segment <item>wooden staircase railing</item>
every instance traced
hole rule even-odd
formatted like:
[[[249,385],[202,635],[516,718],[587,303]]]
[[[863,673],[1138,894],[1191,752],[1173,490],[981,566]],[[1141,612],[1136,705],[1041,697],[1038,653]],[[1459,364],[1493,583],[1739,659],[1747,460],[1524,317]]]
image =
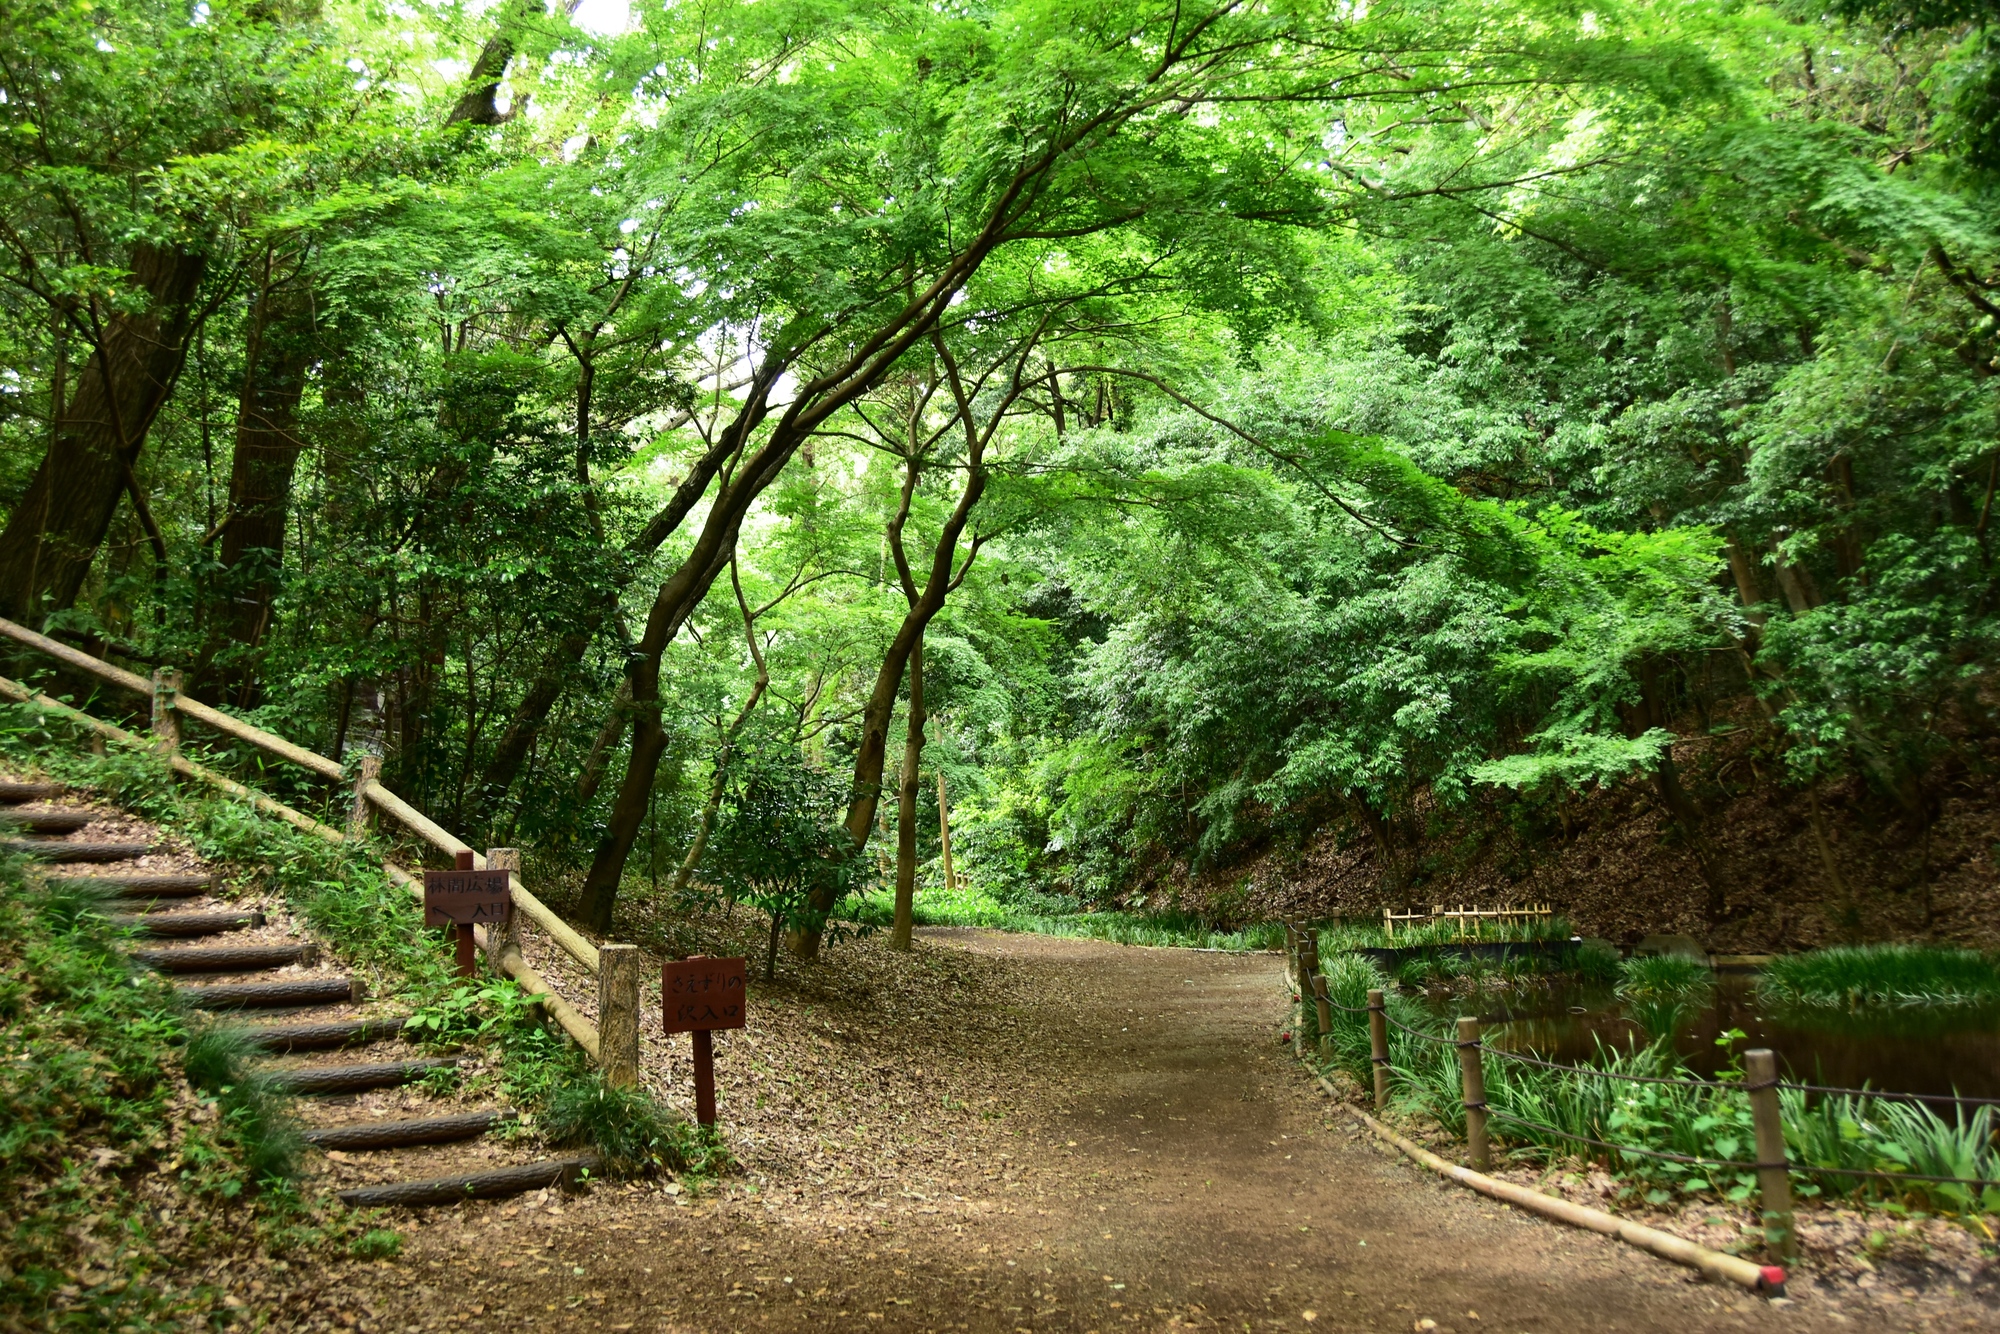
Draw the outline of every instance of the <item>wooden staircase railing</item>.
[[[114,741],[164,751],[175,771],[250,803],[257,809],[332,844],[363,841],[368,808],[379,809],[446,856],[471,851],[475,869],[507,866],[514,917],[505,930],[474,929],[492,967],[519,983],[603,1069],[608,1083],[636,1085],[639,1067],[637,960],[633,946],[606,945],[619,966],[605,969],[600,951],[529,891],[518,874],[518,852],[493,848],[482,856],[382,784],[370,764],[351,777],[341,764],[180,693],[177,672],[163,668],[150,679],[119,668],[1,617],[0,635],[127,691],[149,697],[152,704],[152,742],[2,676],[0,695],[68,719]],[[329,826],[179,754],[180,725],[185,718],[352,789],[357,817],[346,831]],[[561,996],[524,958],[517,934],[524,920],[543,930],[564,952],[599,980],[599,1024],[594,1024]],[[386,859],[380,863],[392,880],[422,899],[422,877]]]

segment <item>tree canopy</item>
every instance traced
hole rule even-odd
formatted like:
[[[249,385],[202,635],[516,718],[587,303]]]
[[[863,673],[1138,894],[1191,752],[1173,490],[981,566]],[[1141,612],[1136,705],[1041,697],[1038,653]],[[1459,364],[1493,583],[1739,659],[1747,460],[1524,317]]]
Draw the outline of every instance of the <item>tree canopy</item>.
[[[37,1],[10,6],[1,32],[0,613],[132,663],[182,668],[191,689],[343,759],[379,753],[390,784],[472,841],[521,841],[574,873],[575,912],[608,931],[623,893],[719,891],[758,903],[801,954],[876,881],[908,925],[911,895],[959,879],[1025,902],[1105,903],[1143,893],[1161,865],[1224,869],[1257,845],[1356,830],[1387,850],[1415,848],[1443,811],[1483,811],[1636,783],[1701,839],[1672,749],[1693,728],[1758,726],[1795,787],[1857,774],[1900,819],[1928,820],[1940,785],[1992,732],[1996,355],[2000,353],[2000,14],[1984,3],[1553,4],[1047,0],[940,6],[884,0],[683,0],[624,7]]]

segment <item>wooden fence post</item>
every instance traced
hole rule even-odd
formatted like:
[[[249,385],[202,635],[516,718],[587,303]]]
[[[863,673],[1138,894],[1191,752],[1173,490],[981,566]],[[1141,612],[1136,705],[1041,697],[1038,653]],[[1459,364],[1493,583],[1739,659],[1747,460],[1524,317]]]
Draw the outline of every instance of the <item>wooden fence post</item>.
[[[640,950],[635,945],[607,943],[599,947],[599,1015],[600,1059],[606,1083],[614,1087],[634,1087],[639,1082],[639,1032]]]
[[[1775,1055],[1769,1048],[1745,1051],[1745,1083],[1753,1118],[1765,1239],[1768,1257],[1776,1262],[1793,1258],[1796,1247],[1788,1164],[1778,1096],[1778,1079]]]
[[[1374,1083],[1374,1098],[1377,1111],[1384,1110],[1388,1101],[1389,1083],[1389,1060],[1386,1033],[1386,1007],[1383,990],[1371,989],[1367,993],[1367,1004]]]
[[[380,756],[365,753],[360,759],[352,789],[353,797],[349,820],[349,832],[352,837],[365,838],[372,824],[372,807],[365,793],[369,785],[379,780],[382,764]]]
[[[486,952],[489,964],[498,975],[503,973],[500,961],[507,948],[519,944],[518,919],[511,905],[504,923],[498,926],[488,927]],[[508,871],[518,875],[521,869],[521,854],[518,848],[489,848],[486,853],[486,869]]]
[[[178,754],[182,743],[181,718],[177,707],[181,676],[178,669],[162,667],[155,670],[152,677],[151,728],[157,750],[169,756]]]
[[[1331,1056],[1332,1018],[1331,1004],[1328,992],[1327,979],[1323,973],[1315,971],[1313,978],[1313,988],[1316,1001],[1318,1026],[1317,1049],[1320,1060],[1325,1063]]]
[[[1480,1040],[1481,1028],[1478,1018],[1462,1017],[1457,1020],[1457,1046],[1462,1071],[1463,1101],[1471,1165],[1475,1170],[1484,1171],[1491,1165],[1487,1131],[1486,1103]]]
[[[1302,1060],[1308,1051],[1317,1049],[1319,1038],[1328,1031],[1321,1010],[1311,999],[1317,997],[1323,982],[1317,954],[1317,933],[1308,926],[1300,930],[1300,1014],[1298,1055]],[[1309,1041],[1305,1031],[1309,1021],[1313,1030]]]

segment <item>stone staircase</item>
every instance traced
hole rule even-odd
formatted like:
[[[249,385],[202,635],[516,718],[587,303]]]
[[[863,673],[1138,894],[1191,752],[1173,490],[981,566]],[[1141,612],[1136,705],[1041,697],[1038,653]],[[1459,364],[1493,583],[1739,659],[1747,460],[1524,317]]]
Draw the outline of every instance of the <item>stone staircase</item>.
[[[225,902],[212,869],[141,821],[52,784],[0,780],[0,831],[7,846],[39,861],[51,883],[88,887],[105,896],[111,920],[133,933],[132,958],[174,979],[174,989],[188,1006],[239,1029],[266,1056],[264,1067],[282,1091],[294,1095],[311,1153],[306,1188],[331,1189],[350,1205],[422,1207],[510,1195],[569,1183],[597,1165],[592,1156],[538,1157],[512,1109],[481,1105],[461,1088],[477,1072],[476,1057],[417,1057],[402,1038],[406,1016],[368,998],[362,980],[342,972],[281,901]]]

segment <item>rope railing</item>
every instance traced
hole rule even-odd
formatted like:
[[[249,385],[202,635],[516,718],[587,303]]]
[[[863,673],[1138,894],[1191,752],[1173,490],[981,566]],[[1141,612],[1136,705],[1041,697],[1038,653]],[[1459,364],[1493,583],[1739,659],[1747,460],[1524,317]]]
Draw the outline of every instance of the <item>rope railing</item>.
[[[341,831],[179,755],[181,720],[185,717],[333,782],[351,782],[343,764],[186,696],[179,688],[179,672],[161,668],[150,681],[1,617],[0,635],[105,682],[152,699],[153,746],[165,753],[175,771],[238,797],[312,835],[337,843],[363,841],[370,807],[391,816],[428,845],[456,859],[468,853],[475,869],[487,869],[488,860],[380,782],[371,763],[351,780],[356,809],[348,830]],[[509,892],[515,915],[498,931],[476,926],[474,936],[496,969],[517,981],[617,1083],[637,1082],[637,1013],[625,1016],[630,988],[602,970],[600,951],[526,888],[516,869],[509,867]],[[588,973],[598,976],[600,1020],[620,1038],[607,1050],[599,1028],[565,1000],[523,957],[515,922],[530,920]],[[122,743],[145,749],[148,741],[25,685],[0,678],[0,695],[59,716]],[[383,858],[384,873],[421,899],[422,878]]]
[[[1835,1167],[1789,1161],[1779,1098],[1780,1091],[1868,1100],[1981,1107],[2000,1105],[2000,1099],[1855,1089],[1780,1081],[1774,1052],[1764,1048],[1744,1052],[1744,1078],[1723,1080],[1635,1074],[1553,1061],[1485,1044],[1477,1019],[1461,1018],[1455,1038],[1424,1031],[1389,1014],[1386,989],[1370,989],[1366,1007],[1355,1007],[1331,999],[1319,968],[1316,938],[1293,927],[1289,973],[1300,983],[1310,976],[1316,993],[1321,1058],[1331,1057],[1331,1012],[1367,1016],[1377,1111],[1387,1107],[1393,1063],[1387,1038],[1391,1029],[1428,1044],[1454,1048],[1461,1071],[1467,1144],[1475,1171],[1488,1167],[1487,1124],[1489,1117],[1530,1136],[1542,1136],[1625,1157],[1671,1163],[1707,1171],[1756,1174],[1772,1259],[1788,1258],[1794,1248],[1790,1177],[1829,1177],[1899,1186],[1949,1186],[1982,1190],[2000,1186],[2000,1179],[1975,1176],[1938,1175],[1891,1169]],[[1489,1053],[1501,1059],[1566,1075],[1628,1084],[1679,1087],[1710,1094],[1743,1094],[1749,1099],[1757,1161],[1703,1157],[1612,1142],[1535,1121],[1488,1102],[1483,1059]],[[1302,1006],[1298,1028],[1307,1026]]]

